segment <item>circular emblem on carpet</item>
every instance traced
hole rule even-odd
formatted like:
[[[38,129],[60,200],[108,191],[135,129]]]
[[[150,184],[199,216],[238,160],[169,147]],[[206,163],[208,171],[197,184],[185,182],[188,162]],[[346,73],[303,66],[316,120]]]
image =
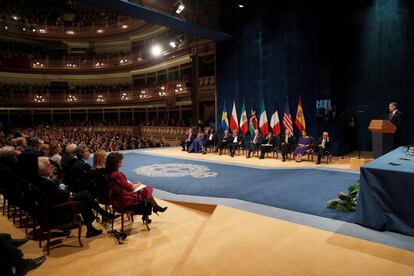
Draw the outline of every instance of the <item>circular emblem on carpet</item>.
[[[165,164],[156,164],[145,166],[140,167],[134,170],[135,173],[151,177],[179,177],[190,176],[196,178],[201,178],[216,177],[219,173],[211,171],[208,167],[203,165],[186,164],[178,163],[167,163]]]

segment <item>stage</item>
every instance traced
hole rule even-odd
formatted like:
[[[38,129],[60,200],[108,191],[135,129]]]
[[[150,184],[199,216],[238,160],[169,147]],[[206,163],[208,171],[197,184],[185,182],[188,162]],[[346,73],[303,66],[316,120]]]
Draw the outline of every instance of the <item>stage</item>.
[[[63,240],[64,246],[53,249],[47,261],[30,275],[110,275],[118,274],[127,275],[359,275],[414,275],[414,238],[393,233],[378,232],[352,223],[352,215],[341,213],[326,209],[326,199],[335,198],[338,191],[346,188],[359,178],[359,174],[337,163],[317,167],[312,163],[305,161],[301,163],[289,162],[283,163],[279,160],[221,156],[213,154],[189,154],[176,148],[164,148],[124,152],[125,157],[123,170],[131,180],[140,180],[155,187],[155,193],[161,204],[169,207],[166,213],[152,217],[151,231],[147,232],[138,218],[134,224],[127,221],[126,229],[129,235],[124,245],[117,245],[114,239],[105,234],[91,239],[83,238],[84,248],[79,248],[75,237]],[[16,237],[22,237],[25,230],[18,229],[1,215],[0,222],[0,232],[10,232]],[[22,247],[27,257],[33,257],[43,253],[35,241],[31,241]],[[175,168],[167,164],[176,164]]]

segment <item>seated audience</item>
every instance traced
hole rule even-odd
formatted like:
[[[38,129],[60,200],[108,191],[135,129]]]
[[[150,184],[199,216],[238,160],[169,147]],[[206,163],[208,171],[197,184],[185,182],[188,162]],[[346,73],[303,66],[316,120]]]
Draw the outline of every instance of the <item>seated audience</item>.
[[[39,267],[46,259],[45,255],[34,259],[29,259],[23,258],[24,254],[23,255],[22,251],[18,248],[30,240],[28,238],[22,239],[13,239],[10,234],[4,233],[0,233],[0,275],[8,276],[9,275],[26,275],[29,271]],[[11,270],[14,268],[15,269],[15,273]]]
[[[196,137],[194,133],[192,128],[189,128],[187,136],[187,138],[180,143],[181,147],[182,147],[182,151],[189,151],[189,149],[191,145]]]
[[[215,148],[217,145],[218,140],[218,136],[213,128],[210,128],[208,131],[207,135],[207,139],[204,145],[202,150],[204,155],[205,154],[207,153],[207,148],[211,147]]]
[[[234,132],[233,130],[233,134],[231,143],[229,145],[229,153],[231,157],[235,157],[234,156],[236,149],[240,149],[244,144],[244,139],[243,135],[240,134],[238,130],[235,130]]]
[[[151,211],[158,215],[158,212],[164,212],[168,207],[160,207],[152,196],[153,190],[152,186],[146,185],[142,189],[135,191],[142,183],[135,183],[128,181],[125,175],[118,170],[123,166],[123,154],[116,152],[112,152],[107,156],[106,163],[106,170],[108,175],[109,185],[110,197],[115,208],[122,206],[127,206],[128,209],[138,214],[142,214],[142,218],[143,222],[152,223],[148,216],[151,215]],[[118,197],[122,194],[122,198]]]
[[[224,133],[223,137],[220,139],[219,140],[217,149],[219,150],[219,155],[221,155],[224,148],[228,148],[229,145],[233,139],[232,135],[231,134],[230,135],[228,130],[225,130]]]
[[[302,156],[308,153],[309,150],[311,150],[312,143],[313,141],[312,137],[308,136],[307,132],[305,130],[303,131],[302,132],[302,136],[299,138],[298,143],[298,144],[293,152],[293,154],[295,157],[296,162],[301,162],[302,160]]]
[[[100,214],[104,220],[109,220],[114,219],[114,215],[104,211],[99,205],[98,201],[87,191],[72,193],[65,189],[65,185],[60,185],[63,183],[58,183],[50,178],[52,174],[52,167],[47,157],[39,157],[38,162],[39,178],[35,185],[44,193],[47,198],[50,205],[54,205],[66,202],[70,200],[79,201],[77,208],[78,211],[82,216],[83,221],[87,228],[87,232],[86,237],[88,238],[102,234],[102,230],[95,229],[92,224],[95,219],[95,216],[92,210],[94,210]],[[61,210],[52,210],[49,213],[49,218],[53,224],[64,224],[73,219],[73,214],[70,212],[64,212]]]
[[[107,183],[106,174],[106,169],[105,169],[107,154],[105,150],[99,150],[94,153],[93,160],[93,167],[90,171],[90,175],[91,181],[95,186],[94,190],[96,191],[96,196],[98,200],[101,204],[110,204],[109,199],[109,191]]]
[[[60,143],[54,141],[49,144],[49,154],[50,160],[54,161],[54,162],[60,166],[61,166],[61,161],[62,157],[60,154],[62,150]]]
[[[66,147],[66,150],[62,157],[61,161],[61,165],[63,176],[64,183],[69,186],[72,187],[76,184],[74,184],[73,173],[73,166],[76,160],[75,151],[77,147],[77,145],[73,143],[69,143]]]
[[[260,146],[263,142],[263,136],[260,134],[258,129],[255,129],[254,131],[254,135],[252,139],[252,141],[250,141],[248,149],[248,153],[246,157],[246,158],[250,158],[251,152],[256,152],[259,150]]]
[[[323,132],[323,136],[319,139],[317,148],[318,156],[316,164],[320,164],[322,157],[330,155],[331,147],[331,141],[328,132]]]
[[[291,153],[292,149],[294,145],[295,141],[294,137],[292,133],[289,129],[286,129],[284,135],[282,135],[281,140],[281,145],[280,143],[282,155],[282,162],[285,162],[289,153]]]
[[[189,152],[192,153],[201,153],[203,149],[203,147],[206,141],[207,137],[205,133],[200,131],[197,135],[196,139],[194,139],[189,149]]]
[[[264,159],[266,153],[273,151],[277,151],[276,150],[279,145],[279,137],[275,136],[274,136],[272,132],[269,132],[268,134],[261,145],[260,146],[260,155],[259,159]]]
[[[72,178],[74,179],[73,186],[69,186],[70,190],[74,192],[84,191],[85,190],[89,191],[93,194],[95,193],[94,189],[94,185],[91,180],[89,176],[90,176],[90,171],[92,168],[87,161],[90,157],[90,153],[88,148],[85,144],[81,144],[76,148],[75,153],[77,158],[75,159],[72,167],[73,173]]]

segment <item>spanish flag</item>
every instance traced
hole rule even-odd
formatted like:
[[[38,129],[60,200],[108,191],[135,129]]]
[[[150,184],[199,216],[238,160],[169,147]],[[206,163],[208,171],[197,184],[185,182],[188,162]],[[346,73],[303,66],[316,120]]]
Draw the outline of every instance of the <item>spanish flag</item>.
[[[302,131],[306,130],[306,126],[304,114],[302,104],[301,96],[300,96],[296,115],[295,124],[298,128],[301,132]]]

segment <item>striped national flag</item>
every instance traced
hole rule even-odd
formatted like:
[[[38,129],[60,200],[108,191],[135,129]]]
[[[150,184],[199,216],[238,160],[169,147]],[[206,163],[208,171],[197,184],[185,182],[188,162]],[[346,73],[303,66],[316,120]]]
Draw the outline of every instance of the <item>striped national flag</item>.
[[[285,129],[289,129],[293,134],[293,129],[292,118],[290,113],[288,99],[286,102],[284,114],[283,119],[283,125]]]

